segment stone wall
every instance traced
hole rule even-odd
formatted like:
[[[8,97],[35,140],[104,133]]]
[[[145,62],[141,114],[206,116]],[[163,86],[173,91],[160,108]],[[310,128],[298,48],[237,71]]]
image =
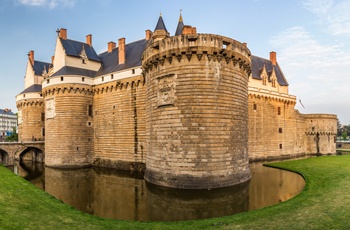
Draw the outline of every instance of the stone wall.
[[[304,116],[305,120],[305,129],[307,145],[306,152],[320,155],[329,154],[335,154],[336,150],[337,121],[337,116],[329,114],[306,114],[302,116]]]
[[[94,89],[94,150],[95,156],[94,165],[99,166],[110,167],[128,170],[143,170],[146,156],[145,141],[145,90],[143,76],[138,76],[96,86]]]
[[[248,161],[247,141],[248,111],[248,77],[250,69],[250,51],[242,44],[234,40],[216,35],[194,34],[196,35],[170,37],[150,44],[143,54],[143,66],[145,70],[146,84],[146,95],[147,167],[145,179],[159,185],[181,188],[208,188],[229,186],[248,180],[250,176]]]

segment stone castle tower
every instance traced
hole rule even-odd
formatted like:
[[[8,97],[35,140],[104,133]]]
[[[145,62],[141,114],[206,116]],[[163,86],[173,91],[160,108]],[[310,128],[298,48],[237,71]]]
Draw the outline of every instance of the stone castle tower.
[[[153,35],[143,54],[142,61],[146,83],[146,115],[147,147],[146,170],[145,179],[153,183],[165,186],[181,188],[210,188],[228,186],[243,182],[250,178],[248,155],[248,134],[247,130],[248,120],[248,80],[251,66],[249,49],[243,44],[227,37],[210,34],[197,34],[195,28],[189,27],[184,28],[181,35],[169,36],[161,16]]]

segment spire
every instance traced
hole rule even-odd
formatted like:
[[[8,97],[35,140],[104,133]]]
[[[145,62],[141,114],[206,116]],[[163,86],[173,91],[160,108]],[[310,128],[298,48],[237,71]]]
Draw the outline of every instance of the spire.
[[[164,22],[162,18],[162,14],[160,14],[160,16],[154,31],[159,30],[163,30],[167,32],[167,30],[165,26]]]
[[[179,20],[175,34],[175,36],[181,35],[182,33],[182,29],[183,31],[184,25],[182,15],[182,10],[180,10],[180,15]]]

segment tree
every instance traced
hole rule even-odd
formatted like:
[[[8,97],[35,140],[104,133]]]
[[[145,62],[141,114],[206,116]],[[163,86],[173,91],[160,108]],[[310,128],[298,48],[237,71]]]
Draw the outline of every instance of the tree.
[[[6,136],[6,141],[10,141],[15,142],[13,141],[18,141],[18,135],[16,129],[16,127],[13,127],[13,131],[11,135],[7,137]]]

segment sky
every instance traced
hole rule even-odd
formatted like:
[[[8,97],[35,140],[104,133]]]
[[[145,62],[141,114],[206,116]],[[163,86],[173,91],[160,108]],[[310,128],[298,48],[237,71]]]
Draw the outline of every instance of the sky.
[[[128,1],[114,0],[0,0],[0,108],[9,108],[17,112],[15,96],[24,90],[24,78],[29,51],[34,49],[36,61],[50,62],[54,52],[57,35],[56,30],[60,28],[67,28],[69,39],[85,42],[86,35],[92,34],[93,46],[97,53],[106,51],[108,42],[113,41],[117,43],[119,38],[125,37],[127,43],[145,38],[145,30],[149,29],[153,31],[161,13],[168,31],[172,36],[175,32],[181,10],[185,25],[195,26],[198,33],[207,33],[223,35],[246,43],[253,55],[268,59],[271,51],[277,52],[277,61],[289,83],[289,93],[297,97],[296,109],[303,113],[325,113],[336,114],[341,124],[350,125],[350,97],[347,93],[350,87],[350,0],[344,0],[215,0],[132,0]]]

